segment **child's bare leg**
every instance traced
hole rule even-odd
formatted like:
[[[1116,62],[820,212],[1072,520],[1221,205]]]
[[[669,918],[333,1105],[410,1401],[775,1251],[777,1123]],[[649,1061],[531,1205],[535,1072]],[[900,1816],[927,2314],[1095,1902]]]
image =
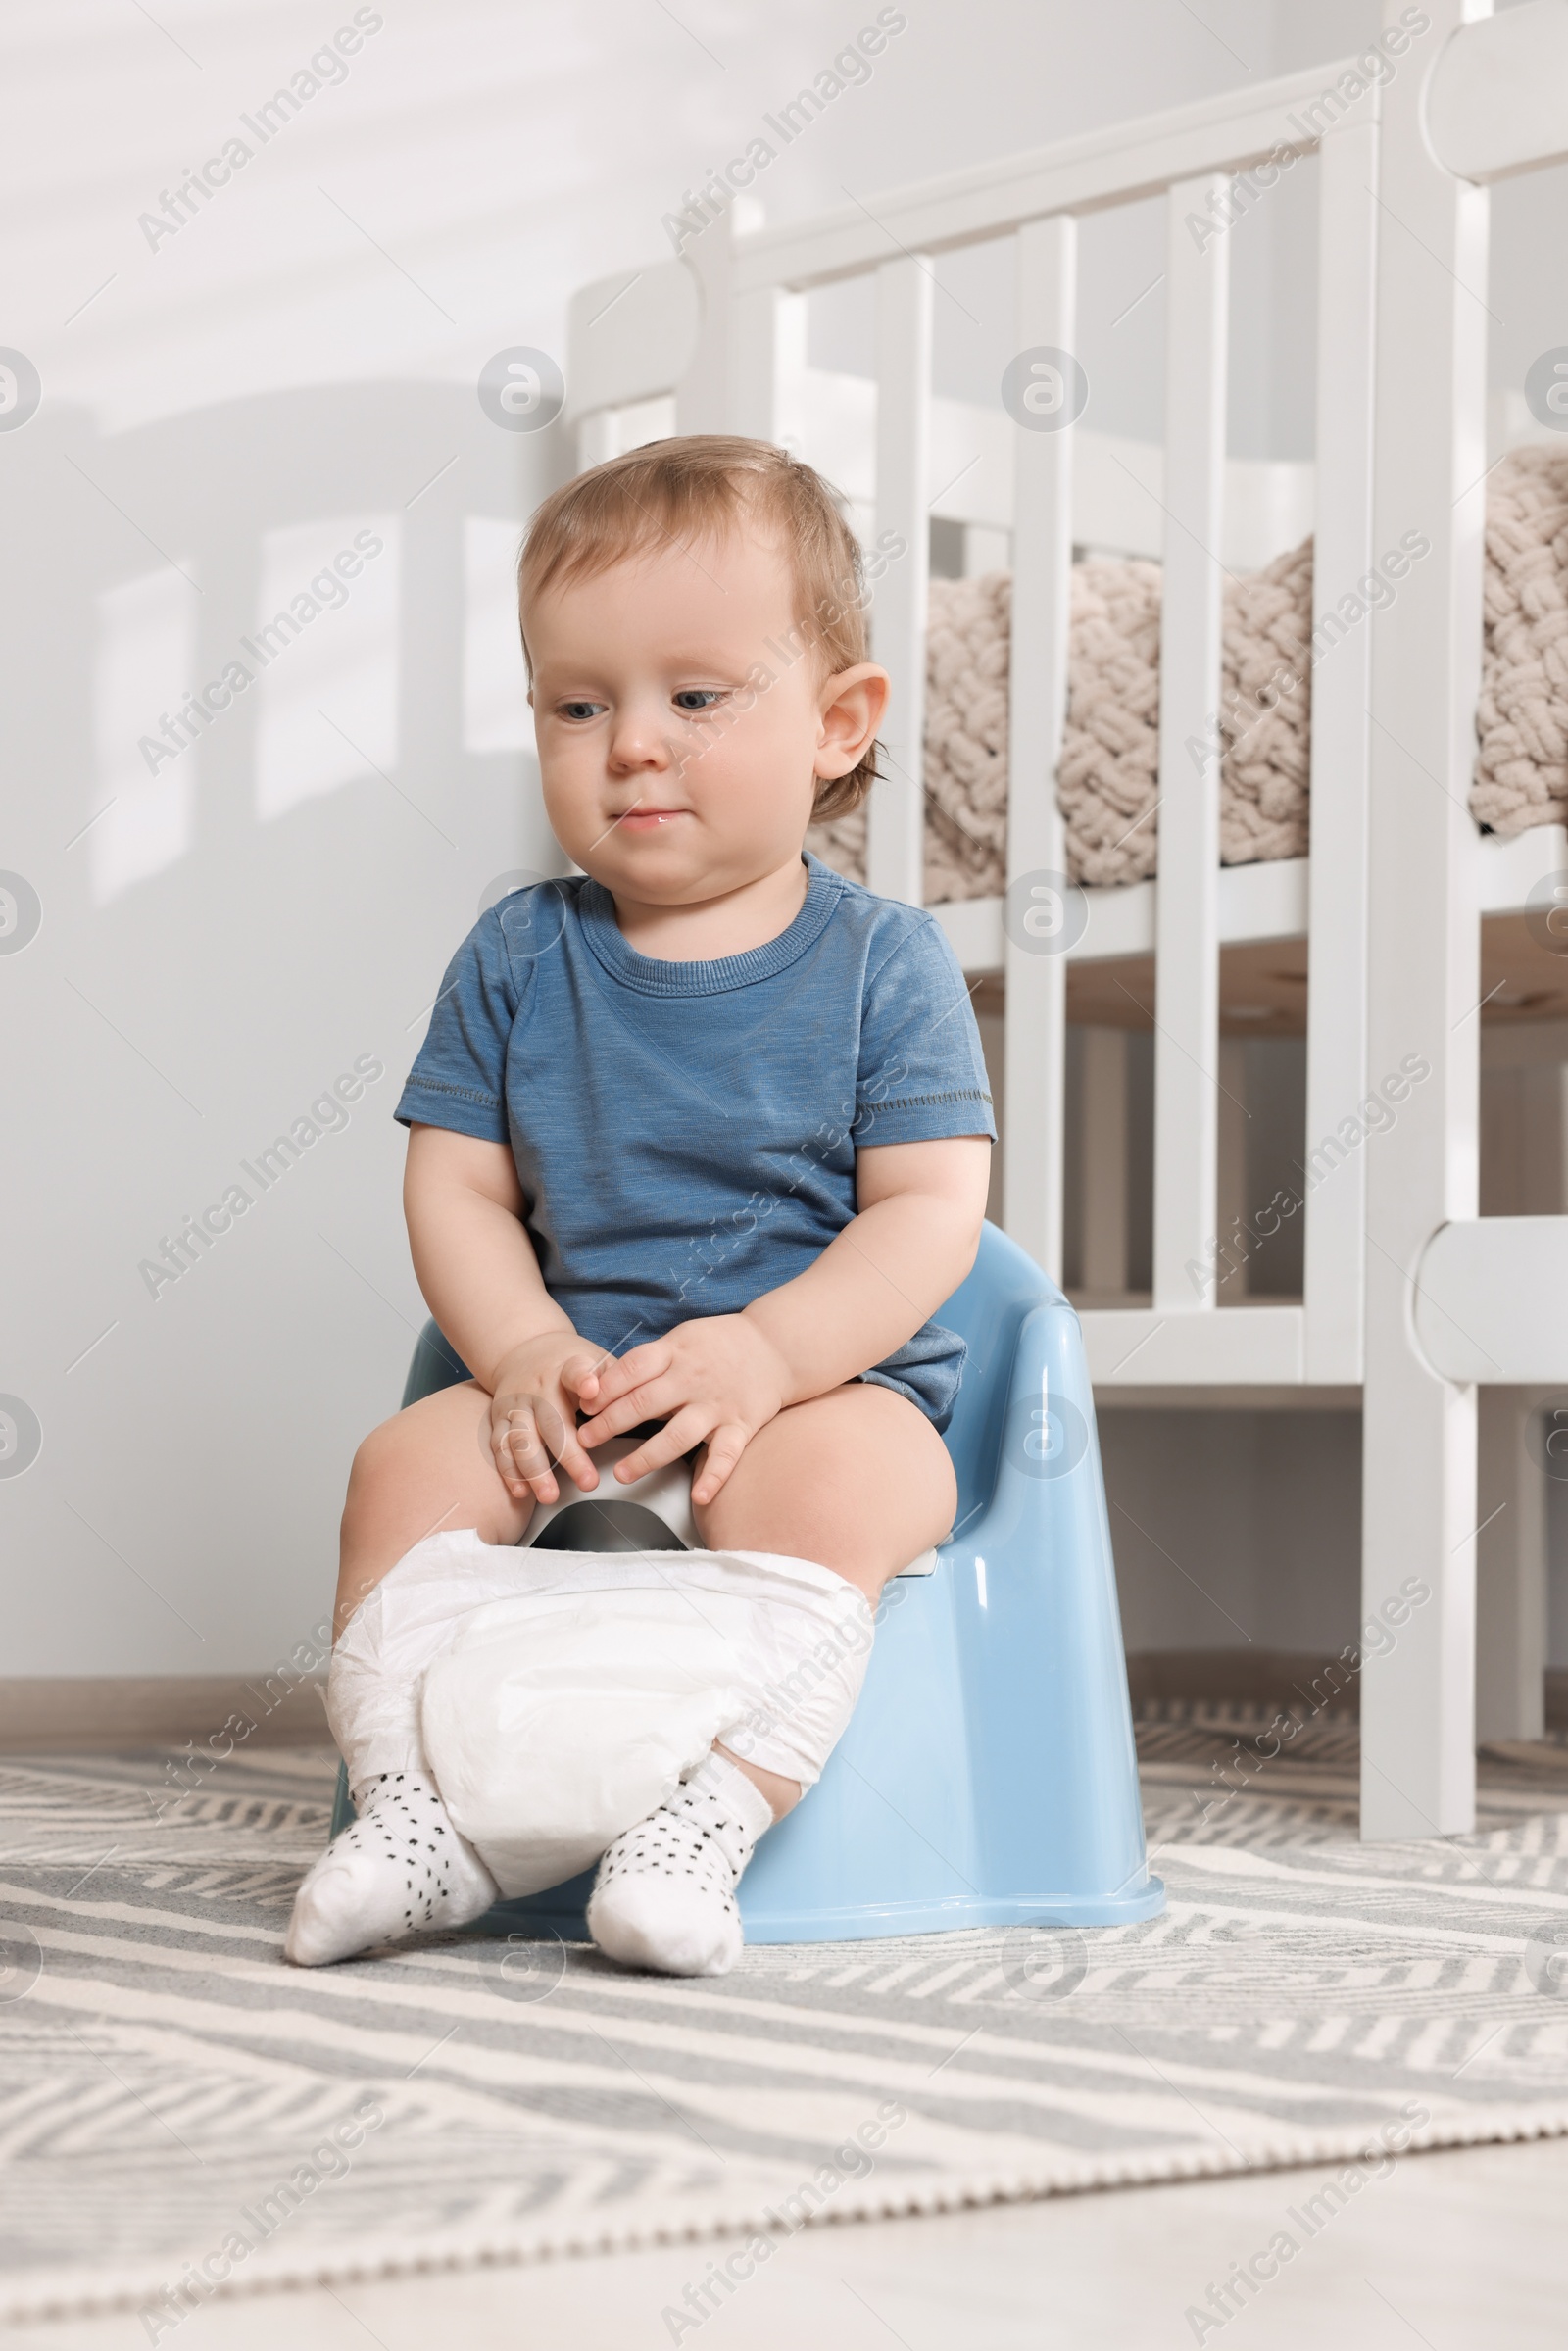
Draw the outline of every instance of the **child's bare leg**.
[[[784,1410],[752,1440],[719,1494],[693,1514],[709,1547],[770,1551],[812,1560],[847,1578],[875,1607],[883,1585],[950,1531],[956,1506],[956,1482],[946,1446],[930,1421],[909,1399],[875,1384],[855,1382]],[[792,1808],[802,1792],[797,1783],[733,1758],[769,1802],[775,1820]]]
[[[717,1496],[693,1511],[706,1544],[714,1548],[765,1550],[809,1559],[845,1577],[875,1605],[883,1585],[950,1531],[956,1506],[956,1482],[947,1447],[931,1422],[908,1398],[876,1384],[854,1382],[782,1411],[753,1438]]]
[[[927,1417],[907,1398],[878,1385],[857,1382],[784,1410],[755,1437],[716,1497],[693,1510],[705,1543],[711,1547],[770,1551],[812,1560],[845,1577],[875,1606],[884,1584],[949,1532],[956,1509],[956,1482],[947,1447]],[[733,1757],[779,1819],[800,1799],[799,1784]]]
[[[471,1527],[487,1544],[516,1544],[535,1507],[531,1497],[514,1501],[496,1469],[488,1439],[490,1396],[471,1380],[430,1395],[379,1425],[360,1445],[353,1463],[340,1532],[340,1566],[334,1632],[339,1636],[360,1602],[406,1553],[428,1535]]]

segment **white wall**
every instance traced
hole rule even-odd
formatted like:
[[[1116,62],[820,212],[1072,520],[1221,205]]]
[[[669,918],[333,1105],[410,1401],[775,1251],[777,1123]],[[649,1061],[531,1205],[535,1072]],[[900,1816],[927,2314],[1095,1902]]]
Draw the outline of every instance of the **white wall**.
[[[1360,1620],[1360,1421],[1355,1412],[1153,1410],[1116,1408],[1098,1415],[1125,1637],[1129,1651],[1271,1649],[1325,1656],[1356,1641]]]
[[[210,1673],[265,1667],[318,1622],[331,1586],[342,1484],[357,1438],[395,1406],[420,1303],[409,1267],[398,1196],[403,1141],[389,1114],[443,968],[494,875],[556,861],[539,811],[507,607],[506,565],[520,520],[566,461],[559,439],[499,431],[474,397],[483,361],[512,343],[563,352],[565,299],[580,281],[667,253],[661,217],[876,13],[811,0],[767,18],[737,0],[551,8],[458,0],[438,11],[384,0],[345,77],[307,102],[175,235],[150,238],[138,220],[319,51],[354,9],[170,0],[152,16],[113,0],[16,0],[3,24],[9,123],[0,155],[10,231],[3,339],[39,367],[43,406],[0,442],[7,532],[0,654],[10,724],[0,862],[37,890],[43,927],[23,953],[0,954],[0,1037],[10,1129],[0,1386],[38,1415],[43,1449],[24,1475],[0,1477],[9,1674]],[[1063,0],[914,4],[876,71],[782,156],[761,190],[775,220],[1225,86],[1365,39],[1374,0],[1315,8],[1212,0],[1200,14],[1152,0],[1092,13]],[[383,551],[191,748],[150,775],[137,746],[185,692],[219,675],[256,626],[366,529]],[[151,1296],[137,1267],[361,1057],[385,1066],[342,1130],[325,1134],[174,1284]],[[1145,416],[1157,373],[1158,295],[1112,325],[1139,289],[1143,228],[1097,229],[1085,331],[1115,356],[1124,430]],[[941,370],[949,388],[993,387],[1011,338],[993,256],[943,273]],[[1295,447],[1297,364],[1287,335],[1241,370],[1237,445]],[[1271,284],[1269,239],[1298,234],[1283,205],[1237,264]],[[841,304],[817,327],[850,350],[864,324]]]

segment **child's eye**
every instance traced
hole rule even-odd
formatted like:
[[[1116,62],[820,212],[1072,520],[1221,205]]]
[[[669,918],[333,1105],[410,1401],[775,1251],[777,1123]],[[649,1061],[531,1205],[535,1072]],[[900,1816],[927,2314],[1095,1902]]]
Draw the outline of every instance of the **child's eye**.
[[[699,689],[678,690],[672,699],[677,710],[687,712],[697,712],[712,707],[721,697],[718,690]]]
[[[574,700],[558,706],[560,715],[568,720],[581,721],[589,719],[596,715],[604,707],[588,700]]]

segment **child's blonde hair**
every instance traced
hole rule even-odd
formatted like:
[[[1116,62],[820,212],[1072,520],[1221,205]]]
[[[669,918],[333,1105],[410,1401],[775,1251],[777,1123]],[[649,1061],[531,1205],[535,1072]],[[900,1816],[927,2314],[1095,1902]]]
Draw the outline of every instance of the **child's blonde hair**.
[[[592,576],[663,541],[709,538],[759,519],[776,527],[788,554],[795,596],[795,622],[789,653],[815,652],[829,676],[868,660],[861,553],[833,490],[814,469],[771,443],[709,433],[655,441],[592,468],[552,493],[536,511],[527,529],[518,565],[519,613],[530,683],[533,669],[525,636],[528,604],[552,585]],[[849,775],[818,782],[812,821],[840,816],[859,807],[879,771],[875,742]]]

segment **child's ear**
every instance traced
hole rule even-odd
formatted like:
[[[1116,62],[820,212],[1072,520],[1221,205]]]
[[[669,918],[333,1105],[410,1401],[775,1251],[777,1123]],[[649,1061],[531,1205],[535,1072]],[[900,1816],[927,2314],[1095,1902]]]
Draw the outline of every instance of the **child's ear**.
[[[874,663],[861,663],[830,677],[823,683],[819,741],[813,770],[820,780],[837,779],[850,773],[859,762],[876,737],[890,700],[891,682],[888,672]]]

